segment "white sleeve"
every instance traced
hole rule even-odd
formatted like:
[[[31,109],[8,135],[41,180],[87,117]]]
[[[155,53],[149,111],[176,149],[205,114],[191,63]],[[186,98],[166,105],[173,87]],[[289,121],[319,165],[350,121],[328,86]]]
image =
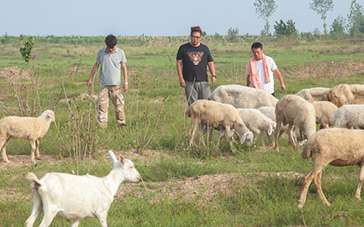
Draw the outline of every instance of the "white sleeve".
[[[270,64],[269,65],[271,70],[273,71],[277,69],[278,69],[278,68],[274,60],[273,59],[273,58],[268,59],[270,60]]]

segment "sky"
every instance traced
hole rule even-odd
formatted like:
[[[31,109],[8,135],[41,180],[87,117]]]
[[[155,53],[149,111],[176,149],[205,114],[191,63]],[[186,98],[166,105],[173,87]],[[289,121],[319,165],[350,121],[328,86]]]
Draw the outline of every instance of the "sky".
[[[167,0],[74,0],[1,0],[0,17],[0,36],[5,34],[12,35],[82,35],[80,36],[113,34],[122,35],[184,35],[189,34],[190,27],[194,25],[200,25],[207,34],[225,34],[230,27],[238,28],[241,34],[259,34],[264,25],[264,21],[258,18],[253,4],[254,0],[185,0],[181,1]],[[292,19],[296,24],[296,28],[301,32],[311,32],[316,29],[323,30],[320,18],[309,6],[310,0],[276,0],[277,8],[270,21],[272,26],[274,21],[281,19],[285,21]],[[334,0],[334,9],[328,13],[328,24],[330,25],[335,17],[340,16],[346,18],[349,12],[351,0]],[[364,6],[364,0],[356,0],[360,5]]]

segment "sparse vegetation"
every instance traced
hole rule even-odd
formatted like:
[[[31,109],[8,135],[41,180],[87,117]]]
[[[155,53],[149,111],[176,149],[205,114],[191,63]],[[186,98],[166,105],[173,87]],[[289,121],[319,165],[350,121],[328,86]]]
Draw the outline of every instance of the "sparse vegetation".
[[[102,176],[110,170],[110,164],[105,157],[105,150],[112,149],[134,160],[145,181],[146,189],[141,185],[122,185],[119,197],[112,206],[109,215],[109,226],[183,226],[187,224],[193,226],[297,226],[344,225],[359,226],[364,222],[363,203],[358,203],[352,196],[356,183],[357,167],[326,168],[323,189],[332,203],[332,207],[326,208],[313,196],[309,196],[306,208],[302,211],[297,209],[297,201],[303,176],[311,169],[311,162],[302,160],[299,154],[293,151],[285,139],[282,140],[280,153],[261,147],[238,146],[235,154],[230,153],[228,144],[223,140],[218,147],[216,131],[212,137],[212,141],[205,146],[188,147],[189,133],[191,129],[190,119],[184,116],[186,104],[183,90],[179,89],[175,69],[175,56],[178,46],[186,41],[187,37],[121,37],[121,47],[127,51],[130,72],[129,91],[125,96],[128,127],[120,129],[115,126],[114,112],[110,109],[108,129],[100,129],[95,126],[95,109],[93,101],[77,99],[81,94],[87,92],[86,80],[98,49],[103,46],[103,37],[54,37],[35,37],[32,53],[37,56],[32,62],[32,76],[22,76],[22,72],[10,74],[14,68],[24,68],[24,61],[19,55],[16,37],[8,37],[0,50],[0,115],[32,115],[46,109],[53,109],[56,114],[56,121],[42,141],[40,150],[44,157],[35,168],[29,161],[30,146],[22,140],[11,140],[7,147],[8,155],[18,155],[9,159],[14,163],[7,165],[0,163],[0,226],[22,226],[31,209],[31,188],[23,176],[30,170],[41,176],[50,171],[97,175]],[[286,78],[288,93],[294,93],[304,88],[319,86],[331,87],[339,83],[363,83],[364,55],[362,40],[349,37],[334,39],[301,38],[288,43],[286,39],[263,37],[266,53],[274,58]],[[221,35],[204,36],[203,41],[209,45],[218,69],[218,84],[244,84],[245,65],[250,56],[250,44],[258,37],[244,36],[244,42],[231,43],[225,41]],[[89,219],[81,222],[81,226],[97,226],[97,221]],[[65,220],[57,218],[53,226],[69,226]],[[71,103],[61,101],[66,95]],[[279,98],[284,94],[277,92]]]

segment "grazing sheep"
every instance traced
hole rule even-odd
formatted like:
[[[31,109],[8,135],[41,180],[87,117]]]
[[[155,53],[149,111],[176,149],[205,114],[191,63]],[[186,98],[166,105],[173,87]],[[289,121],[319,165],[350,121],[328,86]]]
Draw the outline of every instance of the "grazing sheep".
[[[112,170],[106,177],[98,177],[90,175],[79,176],[70,174],[53,172],[47,174],[40,179],[33,173],[28,173],[27,178],[32,182],[33,196],[33,205],[31,214],[26,221],[26,227],[32,227],[38,215],[43,212],[44,216],[40,225],[42,227],[49,226],[56,215],[59,214],[68,219],[72,222],[72,227],[78,226],[81,219],[87,217],[97,217],[103,227],[107,227],[107,214],[117,192],[120,184],[124,181],[135,182],[139,182],[141,178],[132,161],[121,157],[119,161],[113,152],[109,151],[108,153],[112,162]]]
[[[334,112],[333,119],[332,119],[334,127],[342,128],[359,129],[364,129],[364,105],[343,105]]]
[[[313,88],[303,89],[295,94],[301,97],[310,102],[317,101],[328,101],[328,94],[330,90],[330,88],[321,87],[317,87]]]
[[[260,107],[257,109],[267,117],[274,121],[276,121],[275,111],[275,107],[266,106]]]
[[[240,139],[240,143],[243,144],[246,140],[250,143],[253,139],[253,133],[247,128],[242,120],[239,115],[239,111],[231,105],[208,100],[197,100],[191,105],[187,111],[187,115],[191,116],[193,125],[193,129],[190,142],[190,146],[194,144],[195,134],[198,127],[202,123],[206,123],[209,127],[214,128],[220,128],[222,133],[229,139],[233,139],[234,133],[238,134]],[[231,142],[230,140],[230,145],[232,145]]]
[[[280,99],[276,106],[275,110],[277,127],[275,133],[275,147],[278,152],[279,150],[278,140],[281,133],[281,129],[283,125],[288,125],[289,129],[288,131],[289,141],[294,147],[296,150],[298,141],[297,138],[297,134],[299,135],[301,143],[305,139],[307,139],[315,133],[316,129],[316,123],[315,110],[312,104],[301,97],[296,95],[287,95]]]
[[[208,99],[223,103],[230,104],[237,108],[258,108],[262,106],[270,106],[274,107],[278,101],[275,97],[269,94],[263,90],[244,86],[238,85],[223,85],[216,88]]]
[[[364,104],[364,85],[356,84],[351,85],[347,84],[340,84],[329,90],[328,96],[328,101],[330,101],[339,107],[346,104]]]
[[[321,186],[321,178],[323,169],[328,165],[339,166],[358,165],[360,166],[359,179],[359,183],[356,190],[355,197],[359,200],[361,200],[361,190],[364,179],[364,130],[353,130],[337,128],[322,129],[316,133],[311,137],[310,137],[302,154],[303,159],[313,158],[313,170],[305,177],[304,182],[300,196],[298,207],[303,208],[307,197],[307,193],[310,185],[313,179],[316,186],[319,197],[324,204],[328,206],[330,205],[323,192]]]
[[[32,148],[31,155],[31,159],[34,164],[35,162],[35,155],[39,160],[40,156],[39,151],[40,140],[47,132],[50,126],[51,122],[55,122],[55,113],[51,110],[46,110],[38,117],[27,117],[9,116],[4,118],[0,120],[0,150],[2,150],[2,157],[5,162],[9,162],[6,152],[6,144],[10,138],[21,138],[29,140]]]
[[[259,135],[262,131],[266,133],[268,137],[273,134],[274,131],[276,127],[276,121],[272,120],[256,109],[246,109],[240,108],[239,111],[240,116],[243,121],[249,130],[253,132],[255,137]]]
[[[312,103],[315,109],[316,117],[316,123],[320,124],[320,128],[328,128],[333,125],[332,119],[335,111],[338,109],[337,106],[332,103],[328,101],[314,101]]]

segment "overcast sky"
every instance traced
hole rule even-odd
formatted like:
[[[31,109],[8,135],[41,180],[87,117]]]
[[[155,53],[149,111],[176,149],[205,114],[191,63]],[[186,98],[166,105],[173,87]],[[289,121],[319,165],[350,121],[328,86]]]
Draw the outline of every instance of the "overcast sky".
[[[36,0],[1,0],[0,27],[0,35],[6,34],[15,35],[23,34],[28,35],[103,35],[111,33],[121,35],[184,35],[189,33],[190,26],[199,25],[209,34],[219,33],[224,35],[229,27],[237,27],[241,34],[259,34],[265,22],[257,17],[253,4],[254,0],[225,0],[221,1],[211,0],[185,0],[181,1],[169,0],[131,0],[127,1],[117,0]],[[321,19],[309,7],[310,0],[276,0],[278,6],[271,20],[271,25],[275,21],[281,19],[286,20],[291,19],[295,21],[297,29],[301,32],[312,31],[316,28],[322,29]],[[351,0],[334,0],[334,10],[328,13],[328,24],[331,25],[332,20],[339,15],[346,18],[349,11]],[[364,6],[364,0],[358,0],[358,3]]]

